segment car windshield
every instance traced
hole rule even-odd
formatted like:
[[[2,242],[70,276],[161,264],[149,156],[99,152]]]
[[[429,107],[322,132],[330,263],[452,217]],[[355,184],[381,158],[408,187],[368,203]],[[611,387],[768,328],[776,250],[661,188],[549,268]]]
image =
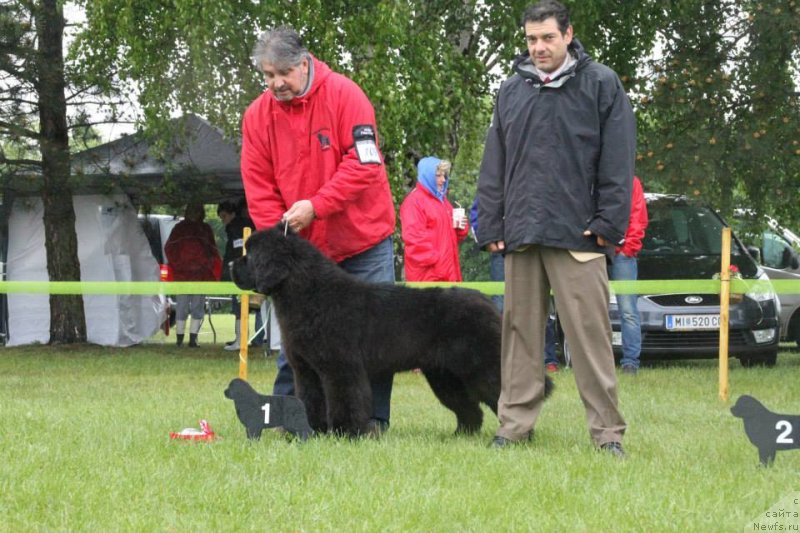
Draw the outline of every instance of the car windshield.
[[[722,230],[725,225],[721,218],[708,207],[688,201],[684,198],[667,196],[648,197],[647,205],[649,220],[640,254],[640,279],[706,279],[719,272],[721,252],[721,238]],[[744,277],[751,278],[756,276],[757,267],[738,241],[734,238],[731,245],[731,264],[735,265]]]
[[[648,203],[648,210],[649,222],[644,240],[642,253],[707,255],[721,253],[721,232],[724,225],[716,215],[707,208],[674,201],[664,201],[660,200]]]

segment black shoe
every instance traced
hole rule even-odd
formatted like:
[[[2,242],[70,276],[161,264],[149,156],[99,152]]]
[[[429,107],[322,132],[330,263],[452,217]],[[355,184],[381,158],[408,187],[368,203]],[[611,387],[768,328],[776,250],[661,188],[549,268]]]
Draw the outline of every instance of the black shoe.
[[[626,455],[622,447],[621,443],[617,442],[608,442],[600,445],[600,450],[607,452],[612,455],[620,459],[625,459]]]
[[[623,365],[622,368],[622,372],[623,374],[636,375],[638,371],[638,368],[632,365]]]
[[[378,438],[387,432],[389,428],[389,422],[385,420],[376,418],[370,418],[368,425],[367,435],[374,438]]]
[[[495,435],[489,445],[489,448],[495,449],[499,449],[508,447],[514,444],[514,441],[512,441],[503,437]]]
[[[197,338],[197,334],[190,334],[190,339],[188,345],[189,347],[193,347],[194,348],[198,347]]]
[[[176,346],[182,346],[184,339],[184,334],[176,334]]]

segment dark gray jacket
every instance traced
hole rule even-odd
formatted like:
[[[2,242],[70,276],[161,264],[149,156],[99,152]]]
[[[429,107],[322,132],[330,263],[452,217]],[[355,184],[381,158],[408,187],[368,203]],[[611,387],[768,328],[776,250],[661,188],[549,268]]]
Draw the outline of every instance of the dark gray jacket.
[[[527,54],[518,57],[514,64],[515,73],[500,86],[491,126],[488,131],[478,184],[478,242],[481,247],[499,240],[504,240],[508,252],[529,244],[538,244],[573,250],[601,252],[613,257],[614,247],[623,241],[629,218],[635,155],[635,120],[629,100],[617,75],[609,68],[592,60],[574,38],[569,50],[578,61],[546,86],[542,85]],[[586,228],[612,243],[604,249],[596,245],[596,237],[582,236]]]

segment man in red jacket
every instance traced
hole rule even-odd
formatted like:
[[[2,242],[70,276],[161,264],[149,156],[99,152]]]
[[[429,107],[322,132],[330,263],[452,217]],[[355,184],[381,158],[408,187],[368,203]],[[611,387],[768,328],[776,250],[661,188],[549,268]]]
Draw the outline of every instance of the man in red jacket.
[[[635,281],[638,276],[638,269],[637,256],[642,247],[642,241],[648,222],[648,215],[642,186],[638,177],[634,176],[633,182],[630,217],[628,227],[625,234],[624,243],[621,247],[616,247],[616,252],[613,264],[608,268],[609,280],[628,280]],[[623,356],[620,363],[623,373],[630,374],[637,374],[640,362],[641,336],[640,316],[638,310],[638,294],[617,294],[616,298],[620,313],[621,333],[623,352]]]
[[[249,106],[243,118],[241,170],[250,216],[259,230],[283,221],[310,241],[345,270],[365,280],[376,282],[394,282],[394,261],[391,237],[395,226],[395,211],[386,172],[378,145],[377,128],[373,107],[358,85],[330,68],[310,54],[295,31],[288,28],[279,28],[263,32],[254,47],[253,60],[265,77],[268,89]],[[392,376],[373,382],[373,418],[378,431],[388,427]],[[293,376],[285,356],[281,351],[274,394],[294,394]]]
[[[460,267],[458,243],[466,237],[469,231],[466,216],[462,208],[459,216],[455,217],[453,208],[447,198],[449,179],[450,162],[433,157],[425,157],[419,161],[417,186],[407,195],[400,208],[402,235],[405,247],[404,263],[407,281],[462,281]]]

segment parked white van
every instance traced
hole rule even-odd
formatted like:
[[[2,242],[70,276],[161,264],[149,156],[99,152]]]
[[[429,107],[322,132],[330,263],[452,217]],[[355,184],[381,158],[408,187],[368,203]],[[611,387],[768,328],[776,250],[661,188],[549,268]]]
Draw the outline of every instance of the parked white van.
[[[800,280],[800,258],[797,253],[800,249],[800,236],[779,224],[774,218],[765,215],[764,229],[759,233],[748,232],[745,226],[749,225],[748,212],[744,210],[737,210],[735,217],[739,235],[746,244],[749,251],[760,263],[767,276],[772,280],[780,280],[785,279]],[[781,339],[787,341],[795,341],[800,347],[800,294],[778,293],[781,306]]]

